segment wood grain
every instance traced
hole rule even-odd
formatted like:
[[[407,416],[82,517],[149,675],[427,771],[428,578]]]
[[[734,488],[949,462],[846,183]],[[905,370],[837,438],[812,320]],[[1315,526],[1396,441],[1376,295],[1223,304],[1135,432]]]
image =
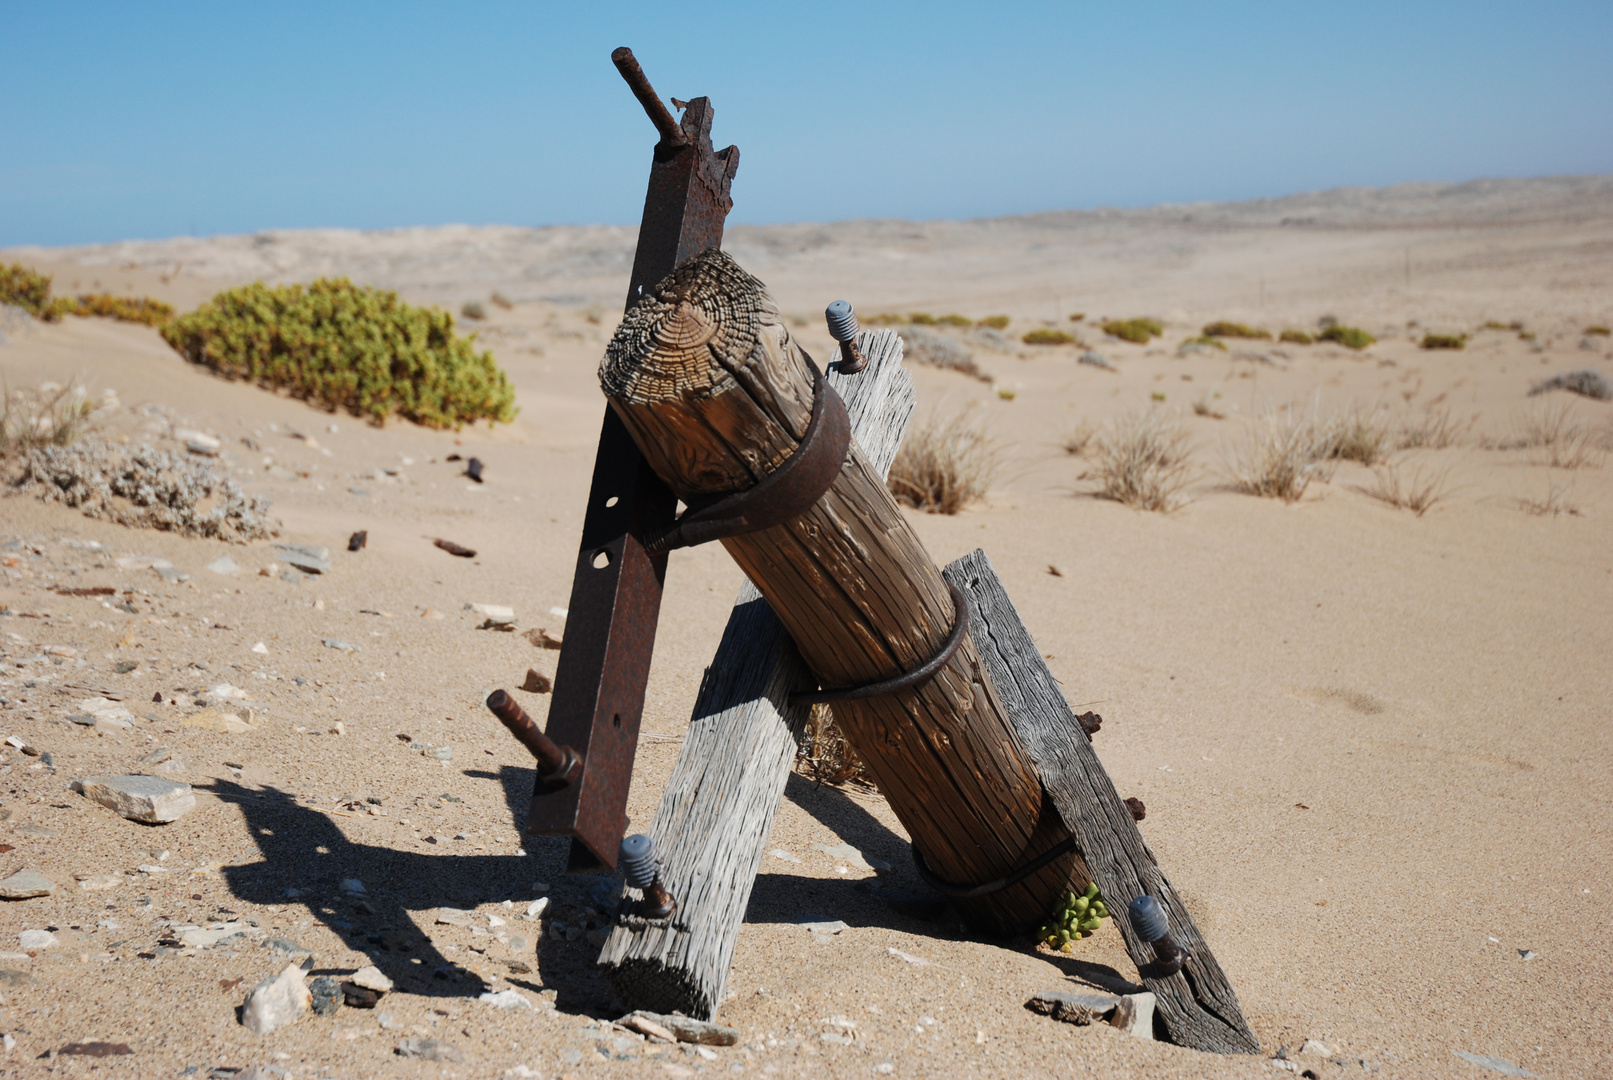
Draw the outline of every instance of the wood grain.
[[[975,614],[975,636],[985,663],[1045,787],[1084,856],[1086,867],[1107,901],[1146,986],[1157,996],[1157,1011],[1173,1044],[1222,1053],[1259,1053],[1259,1045],[1242,1014],[1235,991],[1145,841],[1008,596],[983,551],[978,550],[948,565],[944,577],[968,595]],[[1153,948],[1136,937],[1124,913],[1133,898],[1151,894],[1166,908],[1174,938],[1190,955],[1182,972],[1162,979],[1151,974]]]

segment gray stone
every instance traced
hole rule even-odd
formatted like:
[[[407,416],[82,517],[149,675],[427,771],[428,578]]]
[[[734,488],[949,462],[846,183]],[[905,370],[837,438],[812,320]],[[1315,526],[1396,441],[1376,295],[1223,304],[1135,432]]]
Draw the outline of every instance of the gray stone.
[[[476,912],[446,907],[439,909],[435,917],[435,923],[440,924],[468,927],[474,925],[476,920]]]
[[[57,944],[57,938],[52,932],[42,929],[28,929],[19,933],[18,938],[20,947],[25,951],[33,951],[47,949]]]
[[[1118,1009],[1121,999],[1117,996],[1097,994],[1078,994],[1061,991],[1044,991],[1034,995],[1026,1004],[1026,1008],[1064,1022],[1085,1026],[1105,1018]]]
[[[195,807],[195,797],[189,784],[164,778],[138,775],[134,776],[92,777],[75,782],[75,790],[128,819],[148,823],[168,823],[176,820]]]
[[[257,1034],[266,1034],[296,1021],[309,1006],[311,994],[305,982],[303,970],[295,965],[289,965],[279,973],[260,982],[247,996],[241,1018],[242,1025]]]
[[[453,1045],[428,1038],[408,1038],[399,1042],[394,1051],[400,1057],[421,1059],[440,1062],[462,1063],[466,1060],[463,1052]]]
[[[1121,996],[1118,1005],[1109,1020],[1110,1024],[1140,1040],[1154,1041],[1153,1021],[1157,998],[1151,991]]]
[[[1604,401],[1613,400],[1613,382],[1599,372],[1589,369],[1584,369],[1554,376],[1538,383],[1529,390],[1530,396],[1554,390],[1564,390],[1594,399]]]
[[[422,747],[421,754],[426,757],[443,762],[449,762],[453,760],[453,753],[452,749],[446,746],[432,747]]]
[[[236,574],[240,569],[239,565],[227,555],[208,564],[206,569],[218,575],[229,576]]]
[[[323,639],[324,646],[341,651],[350,652],[362,651],[358,647],[337,639]]]
[[[44,839],[54,838],[60,836],[60,829],[24,822],[17,825],[14,830],[20,835]]]
[[[171,747],[159,746],[137,760],[138,765],[157,773],[169,774],[185,772],[187,766],[181,755]]]
[[[265,947],[272,951],[294,956],[301,955],[312,955],[311,951],[286,938],[275,936],[267,939],[264,943]]]
[[[380,993],[385,993],[391,991],[394,985],[393,981],[372,964],[360,969],[347,980],[360,987]]]
[[[1468,1052],[1454,1051],[1456,1056],[1470,1063],[1504,1075],[1518,1077],[1533,1077],[1537,1075],[1507,1061],[1496,1057]]]
[[[1531,949],[1520,949],[1518,951],[1522,961],[1532,961],[1538,957],[1538,953]]]
[[[840,920],[818,915],[808,915],[797,920],[804,928],[815,934],[822,934],[835,935],[848,928],[847,924]]]
[[[56,884],[37,871],[30,869],[24,869],[0,881],[0,898],[11,900],[24,899],[52,895],[56,888]]]
[[[343,995],[337,980],[328,976],[322,976],[313,980],[308,986],[312,1010],[317,1016],[328,1017],[336,1013],[341,1004]]]
[[[679,1041],[710,1046],[732,1046],[738,1043],[740,1033],[736,1029],[679,1015],[668,1015],[639,1010],[623,1018],[623,1022],[630,1019],[641,1019],[672,1032]]]
[[[515,989],[506,989],[498,992],[486,992],[480,995],[478,1000],[482,1003],[503,1010],[530,1010],[534,1007],[532,1001]]]
[[[1096,367],[1106,370],[1114,370],[1114,366],[1110,360],[1102,354],[1093,350],[1087,350],[1080,355],[1077,363]]]

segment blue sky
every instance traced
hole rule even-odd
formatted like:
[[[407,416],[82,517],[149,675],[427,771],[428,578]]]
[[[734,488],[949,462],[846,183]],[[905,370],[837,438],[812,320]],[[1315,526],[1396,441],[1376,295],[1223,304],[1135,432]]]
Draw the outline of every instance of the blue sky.
[[[615,45],[631,45],[662,96],[713,98],[717,144],[741,146],[734,222],[785,222],[871,217],[966,218],[1056,209],[1251,198],[1338,186],[1613,171],[1613,3],[1590,3],[1008,3],[428,4],[394,3],[0,4],[0,244],[58,244],[318,226],[373,228],[450,223],[637,223],[654,132],[607,59]]]

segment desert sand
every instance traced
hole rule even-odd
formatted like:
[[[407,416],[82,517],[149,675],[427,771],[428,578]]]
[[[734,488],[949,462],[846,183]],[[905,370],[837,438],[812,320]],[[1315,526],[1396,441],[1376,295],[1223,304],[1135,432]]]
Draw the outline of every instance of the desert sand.
[[[382,428],[208,374],[177,357],[152,329],[98,320],[6,321],[0,368],[12,388],[77,378],[118,398],[104,431],[175,450],[179,428],[212,433],[242,487],[274,499],[284,541],[332,548],[328,574],[291,572],[268,542],[238,546],[116,526],[22,494],[0,498],[0,730],[53,754],[53,767],[8,748],[0,772],[0,878],[30,867],[56,882],[55,895],[0,904],[1,1029],[13,1036],[0,1075],[179,1076],[273,1064],[286,1076],[1270,1076],[1280,1051],[1319,1076],[1496,1076],[1456,1054],[1494,1055],[1542,1077],[1613,1074],[1613,982],[1601,933],[1612,913],[1613,472],[1600,452],[1580,468],[1554,468],[1539,448],[1494,449],[1545,408],[1606,436],[1613,404],[1529,389],[1542,378],[1585,367],[1613,377],[1613,344],[1583,329],[1613,321],[1613,177],[1335,191],[1251,203],[1050,214],[992,221],[733,227],[726,249],[768,284],[812,355],[830,357],[821,308],[842,296],[862,311],[1012,315],[1007,348],[952,330],[993,382],[915,365],[920,421],[968,412],[993,435],[1004,463],[986,500],[953,517],[907,511],[938,563],[984,547],[1070,700],[1104,716],[1096,747],[1120,792],[1147,802],[1143,831],[1235,986],[1264,1054],[1228,1059],[1044,1018],[1023,1008],[1031,993],[1135,976],[1112,924],[1064,957],[899,915],[858,888],[875,874],[826,849],[849,843],[900,887],[917,888],[901,827],[878,794],[792,782],[754,892],[720,1019],[743,1037],[711,1059],[609,1030],[610,990],[591,970],[598,945],[557,925],[586,926],[589,882],[563,877],[561,843],[520,836],[532,765],[480,701],[554,659],[518,634],[483,630],[468,604],[513,605],[521,629],[562,630],[602,401],[594,375],[624,295],[635,230],[476,228],[289,232],[0,253],[55,274],[58,294],[108,289],[194,306],[228,284],[340,275],[448,306],[505,295],[474,328],[518,386],[521,417],[509,426],[434,433],[399,421]],[[1380,409],[1399,426],[1443,415],[1463,436],[1453,447],[1397,450],[1382,471],[1437,482],[1441,498],[1421,516],[1372,497],[1380,474],[1347,461],[1293,505],[1234,491],[1224,463],[1253,418],[1282,405],[1330,416],[1352,405]],[[672,556],[629,814],[649,822],[741,577],[714,544]],[[1153,514],[1094,497],[1093,461],[1064,450],[1067,433],[1138,409],[1177,415],[1195,444],[1184,506]],[[381,1003],[254,1036],[236,1020],[245,992],[295,959],[268,939],[294,941],[323,975],[375,964],[399,984]],[[198,806],[171,825],[134,824],[68,790],[73,778],[129,772],[157,745],[178,751]],[[1375,333],[1370,349],[1232,341],[1228,352],[1178,353],[1212,318],[1313,330],[1324,315]],[[260,726],[234,735],[183,726],[195,698],[224,682],[246,691]],[[115,690],[134,717],[128,729],[68,722],[97,686]],[[1044,324],[1072,331],[1114,368],[1077,363],[1084,347],[1023,347],[1018,336]],[[1147,314],[1166,324],[1149,346],[1105,339],[1099,320]],[[413,1036],[454,1044],[463,1063],[405,1060],[394,1047]],[[161,944],[191,925],[245,933],[209,947]],[[128,1044],[129,1057],[46,1056],[91,1039]],[[55,587],[135,589],[130,611]],[[128,556],[165,557],[186,581],[116,564]],[[1420,350],[1426,331],[1472,335],[1463,351]],[[496,1011],[477,996],[509,988],[535,1009]],[[848,923],[839,935],[812,935],[797,920],[816,913]],[[486,462],[486,484],[470,484],[452,453]],[[443,907],[475,910],[474,928],[436,922]],[[17,935],[52,928],[57,944],[28,952]],[[477,550],[465,560],[431,546],[439,536]],[[1327,1044],[1331,1057],[1296,1056],[1307,1039]],[[521,918],[538,896],[552,898],[542,920]],[[228,577],[205,568],[223,555],[241,567]],[[517,694],[541,721],[548,698]]]

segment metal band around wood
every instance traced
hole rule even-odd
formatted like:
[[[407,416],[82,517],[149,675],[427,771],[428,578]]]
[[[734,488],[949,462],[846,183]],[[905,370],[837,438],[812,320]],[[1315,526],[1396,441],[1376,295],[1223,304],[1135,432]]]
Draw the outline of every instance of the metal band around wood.
[[[795,451],[781,467],[748,489],[691,507],[669,527],[646,538],[644,547],[653,554],[773,527],[805,513],[828,491],[841,471],[851,446],[850,420],[842,400],[810,358],[804,358],[813,375],[814,399],[810,421]]]
[[[924,882],[943,896],[956,899],[984,896],[1007,888],[1028,877],[1057,859],[1075,850],[1076,844],[1073,835],[1051,848],[1035,859],[1005,876],[976,886],[960,886],[936,877],[929,868],[916,845],[910,846],[915,869]]]
[[[898,676],[857,687],[791,693],[789,700],[792,705],[822,704],[888,695],[923,683],[933,677],[948,662],[961,646],[969,627],[969,606],[967,598],[955,585],[948,584],[955,608],[954,624],[948,637],[934,657],[919,667]]]

